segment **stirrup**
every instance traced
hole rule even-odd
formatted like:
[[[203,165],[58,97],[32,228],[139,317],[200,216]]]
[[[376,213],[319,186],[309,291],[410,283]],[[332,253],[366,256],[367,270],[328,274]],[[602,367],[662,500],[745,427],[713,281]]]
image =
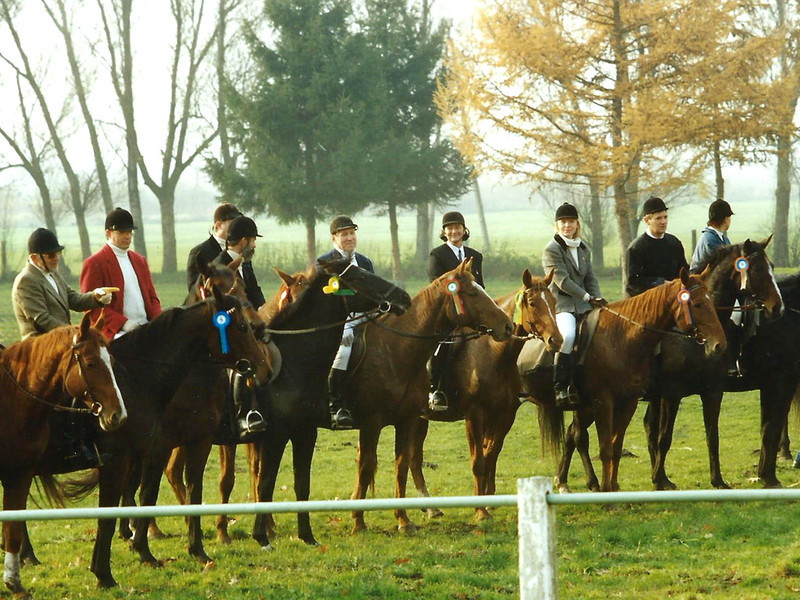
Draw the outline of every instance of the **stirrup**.
[[[353,420],[352,416],[348,410],[344,408],[339,408],[337,411],[331,410],[331,430],[348,430],[353,428]]]
[[[431,412],[443,412],[448,410],[449,408],[448,400],[446,394],[441,390],[436,389],[429,394],[428,407]]]
[[[560,410],[574,410],[580,407],[580,397],[575,391],[571,384],[565,388],[560,390],[555,390],[555,401],[556,407]]]
[[[243,419],[238,419],[238,423],[240,428],[240,434],[246,434],[262,432],[266,429],[266,422],[258,410],[250,410]]]

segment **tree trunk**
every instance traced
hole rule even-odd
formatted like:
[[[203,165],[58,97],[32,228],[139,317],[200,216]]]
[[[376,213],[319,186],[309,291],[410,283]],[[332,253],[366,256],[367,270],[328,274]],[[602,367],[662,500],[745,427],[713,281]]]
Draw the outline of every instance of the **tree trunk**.
[[[592,180],[589,185],[590,189],[590,210],[592,217],[592,262],[594,270],[600,270],[604,269],[604,225],[602,218],[602,208],[600,198],[599,185]]]
[[[714,141],[713,153],[716,189],[716,199],[724,199],[725,195],[724,182],[722,171],[720,147],[720,141]]]
[[[171,186],[164,189],[159,198],[163,252],[162,267],[161,272],[171,274],[177,272],[177,262],[176,245],[174,213],[175,189]]]
[[[491,253],[491,244],[488,229],[486,222],[482,199],[478,180],[476,176],[474,179],[474,189],[477,213],[478,213],[479,222],[485,242],[483,249],[486,253]]]
[[[307,250],[308,254],[307,256],[309,265],[314,264],[317,256],[315,232],[316,218],[310,214],[306,216],[304,220],[306,228]]]
[[[788,231],[791,185],[791,138],[786,135],[780,135],[777,144],[777,184],[775,196],[775,211],[772,250],[770,254],[776,266],[784,267],[789,266],[788,237]]]
[[[388,211],[390,222],[391,248],[392,256],[392,279],[396,281],[400,281],[402,276],[402,272],[400,256],[399,237],[398,232],[399,230],[397,218],[397,206],[395,201],[391,200],[388,203]]]
[[[428,202],[416,205],[416,242],[415,261],[422,263],[427,261],[428,255],[430,251],[430,237],[429,233],[430,227],[430,219],[428,209]]]

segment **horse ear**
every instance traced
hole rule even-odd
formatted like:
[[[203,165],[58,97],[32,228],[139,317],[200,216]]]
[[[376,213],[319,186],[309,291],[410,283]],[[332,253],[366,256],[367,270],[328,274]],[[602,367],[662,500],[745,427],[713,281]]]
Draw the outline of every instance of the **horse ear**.
[[[711,272],[711,266],[709,263],[704,269],[698,276],[699,277],[701,281],[705,281]]]
[[[210,265],[199,253],[195,259],[195,265],[198,272],[199,273],[207,278],[211,276],[211,272],[212,270]]]
[[[765,239],[758,243],[762,246],[763,250],[764,249],[768,246],[771,241],[773,237],[773,234],[771,234]]]
[[[94,322],[93,327],[99,331],[103,331],[105,324],[105,319],[104,308],[102,308],[99,315],[98,319]]]
[[[473,257],[467,257],[462,263],[463,270],[467,271],[471,273],[472,273],[472,271]]]
[[[684,267],[681,267],[679,277],[682,283],[685,287],[689,285],[690,283],[689,278],[689,274],[688,270]]]
[[[227,265],[230,270],[233,271],[237,271],[241,264],[242,264],[243,260],[244,257],[240,255],[239,257]]]
[[[748,238],[743,242],[742,246],[742,250],[743,254],[748,255],[752,252],[753,248],[753,242]]]
[[[545,285],[549,286],[552,281],[554,275],[555,269],[555,267],[552,267],[548,273],[544,280]]]
[[[91,319],[90,312],[85,312],[80,325],[79,329],[79,333],[74,340],[75,343],[81,341],[87,337],[89,330],[91,326]]]
[[[522,274],[522,283],[526,289],[532,287],[532,277],[530,272],[528,268],[525,268]]]
[[[291,275],[283,271],[277,266],[272,266],[278,275],[285,284],[290,287],[295,283],[295,278]]]
[[[223,309],[224,296],[216,284],[212,283],[211,290],[213,294],[216,303],[219,309]]]

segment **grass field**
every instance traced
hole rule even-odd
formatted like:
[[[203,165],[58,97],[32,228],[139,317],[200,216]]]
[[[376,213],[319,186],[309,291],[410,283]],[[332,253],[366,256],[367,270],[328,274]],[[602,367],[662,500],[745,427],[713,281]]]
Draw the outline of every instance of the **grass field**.
[[[40,599],[73,598],[100,599],[149,597],[171,599],[401,598],[462,600],[519,597],[515,508],[496,509],[492,521],[476,523],[470,510],[449,509],[441,520],[428,520],[420,513],[411,515],[420,529],[414,537],[399,534],[390,511],[367,513],[368,532],[353,537],[348,513],[313,513],[310,518],[321,547],[309,548],[296,538],[295,518],[281,514],[274,552],[262,552],[249,537],[253,516],[243,516],[230,527],[235,543],[224,547],[214,541],[213,518],[203,519],[207,550],[216,560],[215,568],[205,571],[187,555],[183,520],[160,519],[168,539],[151,542],[154,554],[165,561],[162,569],[142,567],[123,541],[114,540],[112,562],[119,589],[99,592],[89,568],[96,523],[87,521],[31,523],[31,533],[43,566],[23,569],[23,583]],[[557,508],[559,598],[736,599],[797,598],[800,593],[800,543],[797,536],[800,508],[793,504],[720,504]],[[756,393],[727,394],[720,422],[722,473],[734,489],[760,487],[754,480],[759,444],[759,411]],[[471,495],[472,483],[463,423],[432,423],[426,447],[426,474],[432,495]],[[554,459],[541,454],[534,406],[523,404],[499,460],[497,490],[500,494],[516,494],[516,478],[553,475]],[[709,489],[708,465],[699,399],[687,398],[677,421],[667,472],[682,489]],[[357,433],[320,431],[312,476],[312,499],[348,498],[352,489]],[[641,422],[643,405],[633,420],[624,446],[633,454],[622,462],[619,481],[624,490],[650,490],[649,460]],[[381,440],[375,497],[393,496],[393,432],[387,430]],[[165,306],[178,305],[183,299],[182,279],[158,276],[157,288]],[[294,500],[289,450],[279,473],[275,500]],[[8,302],[0,304],[0,340],[8,344],[19,337]],[[218,459],[214,450],[205,478],[206,502],[217,502]],[[249,501],[246,466],[239,456],[233,502]],[[785,485],[798,485],[800,474],[789,462],[779,461],[778,476]],[[490,292],[497,295],[518,287],[516,280],[490,281]],[[576,491],[584,489],[581,465],[574,464],[569,485]],[[619,279],[609,276],[601,282],[610,299],[618,296]],[[261,273],[266,295],[273,292],[278,281]],[[160,503],[176,503],[167,485],[163,484]],[[10,298],[10,284],[0,284],[0,297]],[[422,280],[407,282],[411,293],[422,287]],[[596,441],[592,433],[592,451],[596,454]]]

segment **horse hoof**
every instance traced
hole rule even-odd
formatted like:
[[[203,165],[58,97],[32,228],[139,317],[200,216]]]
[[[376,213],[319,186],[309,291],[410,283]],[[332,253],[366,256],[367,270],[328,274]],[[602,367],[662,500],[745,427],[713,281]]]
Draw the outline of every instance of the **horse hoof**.
[[[476,520],[481,521],[487,520],[491,520],[494,518],[489,511],[485,508],[476,509]]]
[[[317,547],[322,545],[315,539],[313,535],[309,536],[301,536],[300,538],[307,546]]]
[[[444,516],[444,514],[441,510],[437,509],[427,509],[425,512],[427,516],[427,518],[432,519],[436,519],[440,518]]]
[[[216,564],[214,560],[212,559],[207,559],[209,560],[204,563],[203,562],[203,567],[202,571],[207,572],[216,568]]]
[[[166,535],[156,526],[150,526],[148,530],[148,538],[151,540],[156,540],[165,539]]]
[[[361,533],[367,531],[367,526],[363,524],[355,524],[351,532],[351,535],[356,535]]]
[[[21,564],[25,566],[38,566],[42,564],[40,560],[36,556],[31,554],[30,556],[21,557]]]
[[[217,539],[218,543],[219,543],[223,545],[228,545],[232,543],[232,541],[228,534],[218,534]]]
[[[407,524],[402,525],[398,525],[398,531],[408,536],[413,536],[416,534],[417,530],[416,526],[412,522],[408,522]]]
[[[665,480],[667,481],[660,482],[655,485],[655,490],[660,491],[673,491],[678,489],[677,485],[676,485],[670,480]]]
[[[113,576],[109,576],[101,578],[98,578],[97,587],[100,589],[109,589],[117,587],[118,585]]]
[[[275,550],[273,546],[269,543],[265,544],[267,545],[261,545],[260,547],[262,551],[267,551],[271,552]]]

